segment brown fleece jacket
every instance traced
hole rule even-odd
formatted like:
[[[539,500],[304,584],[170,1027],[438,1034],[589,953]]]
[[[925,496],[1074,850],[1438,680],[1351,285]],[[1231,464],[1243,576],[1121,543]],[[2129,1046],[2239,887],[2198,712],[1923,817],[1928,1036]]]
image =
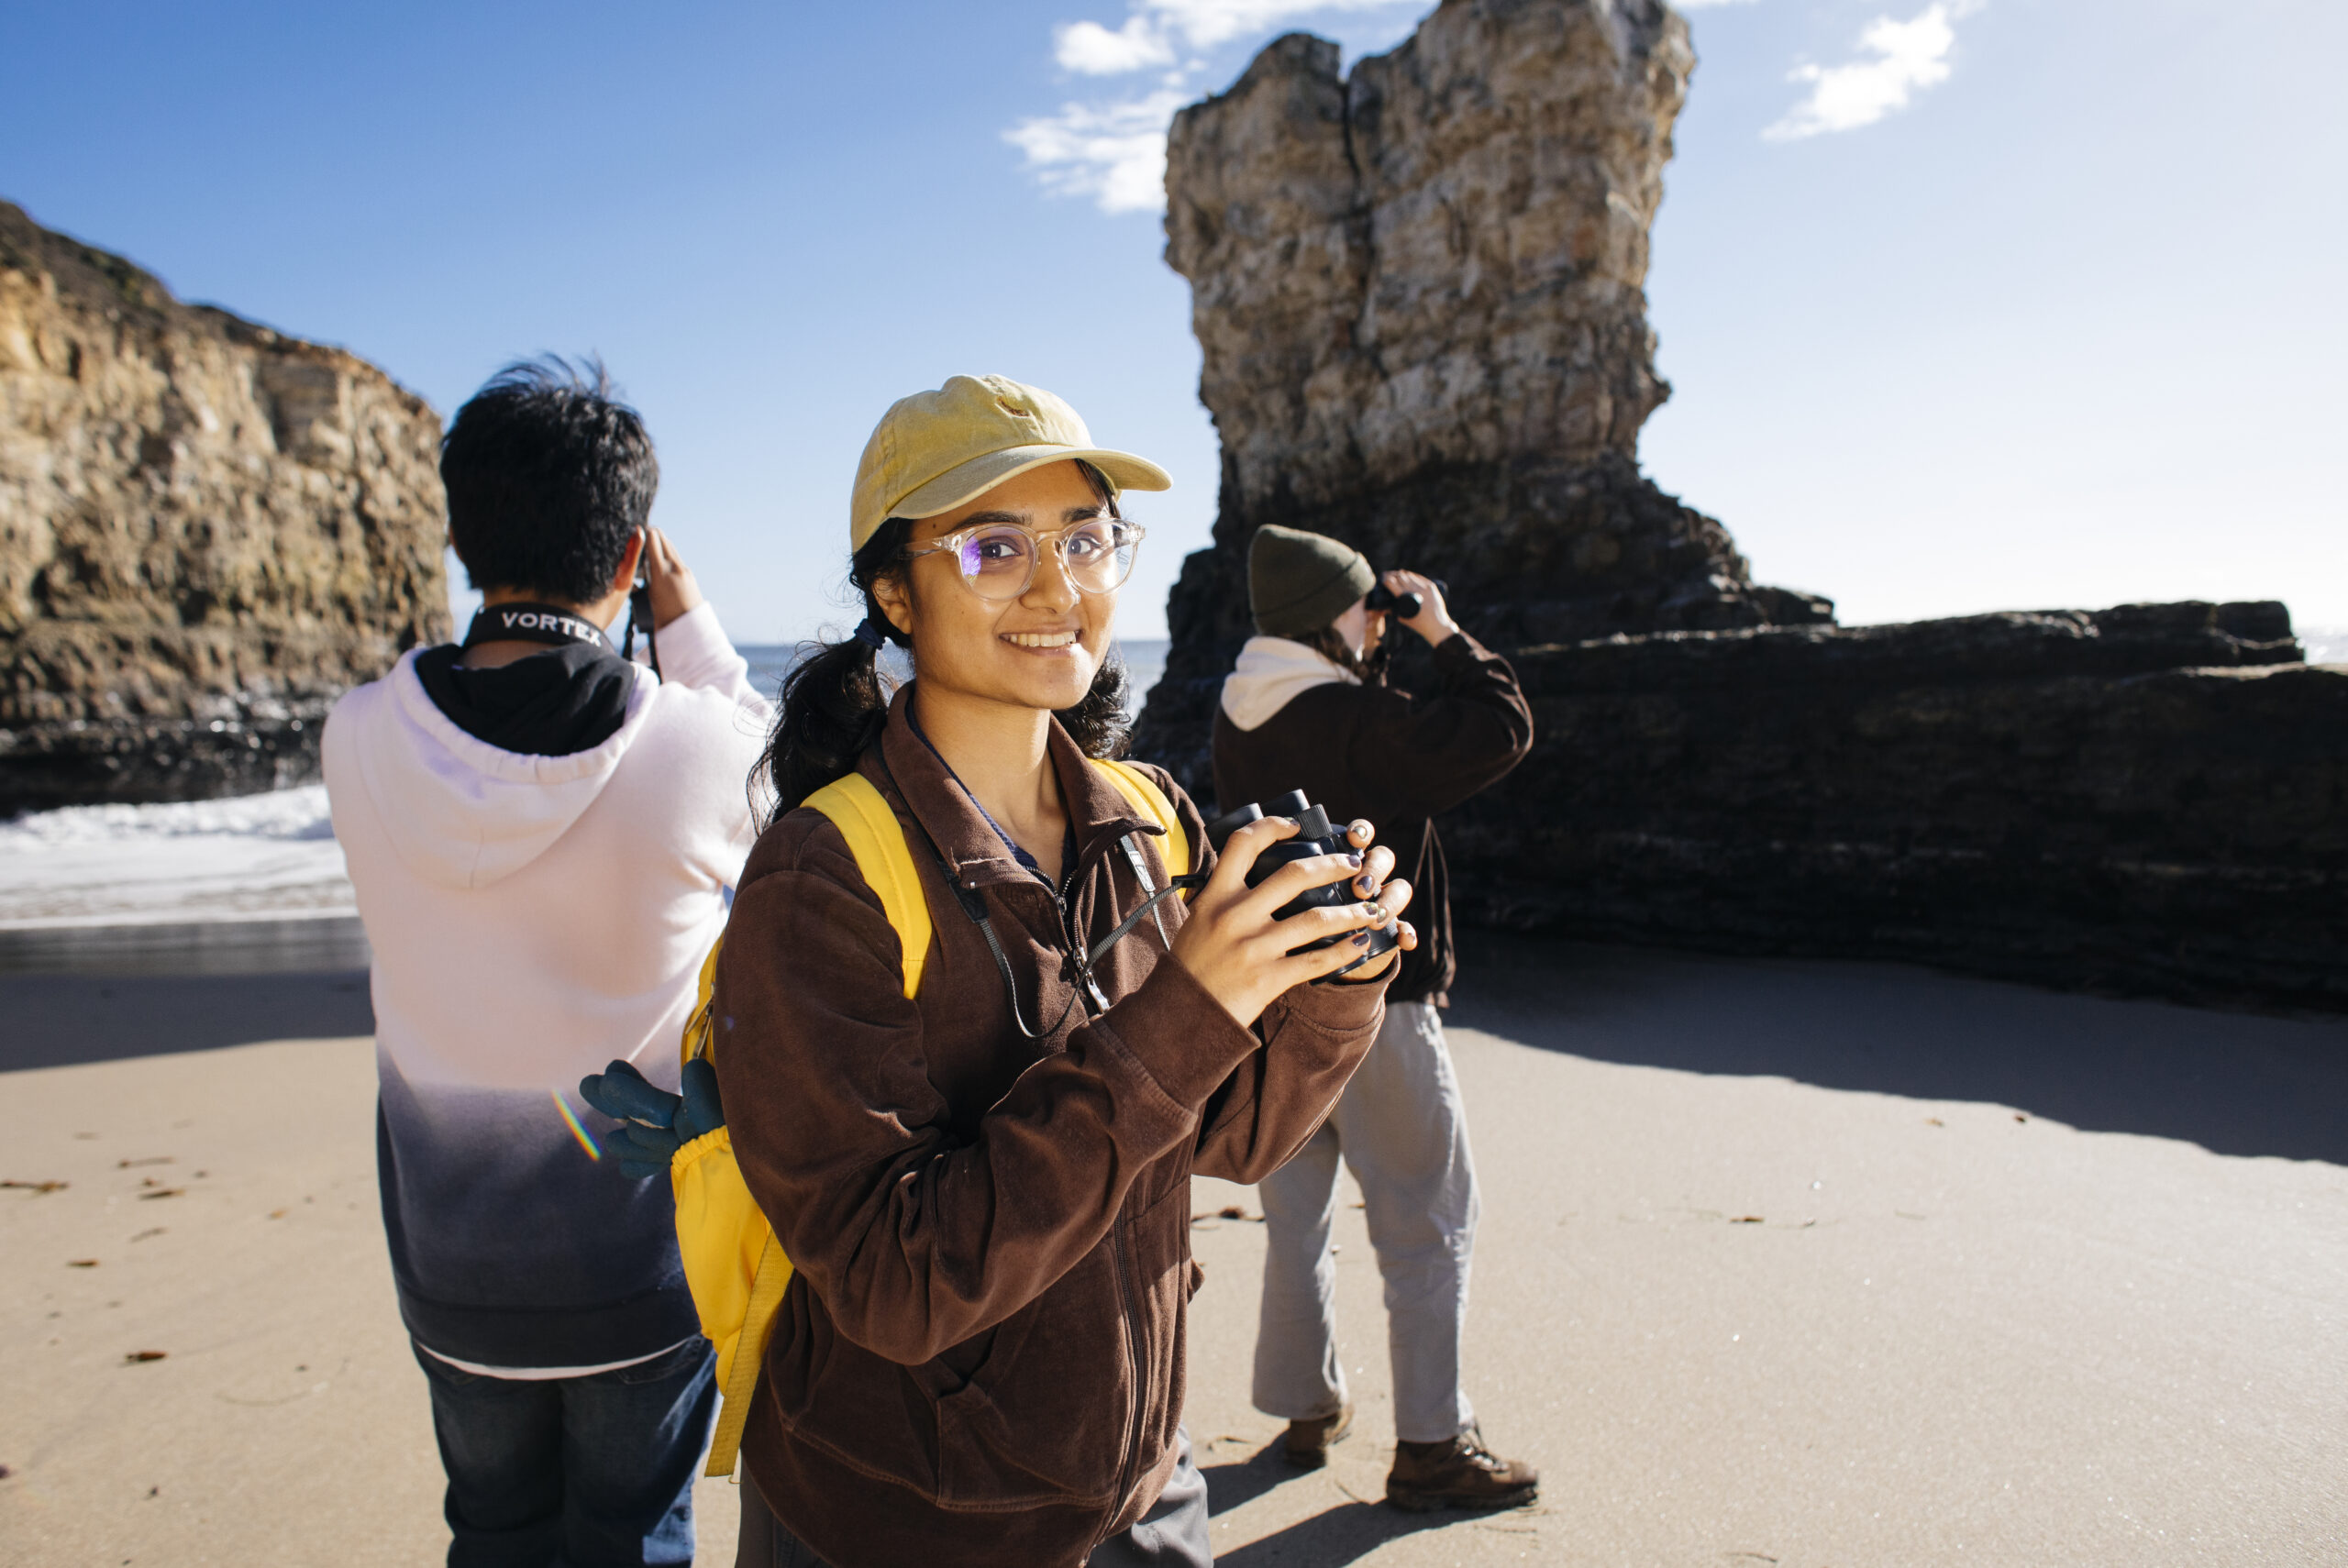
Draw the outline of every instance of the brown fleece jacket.
[[[1434,649],[1436,690],[1426,696],[1335,680],[1301,692],[1253,730],[1241,730],[1219,705],[1213,733],[1213,765],[1218,801],[1224,811],[1301,789],[1335,822],[1367,818],[1396,856],[1396,873],[1414,889],[1408,918],[1421,935],[1418,948],[1403,955],[1387,999],[1446,1005],[1456,966],[1446,865],[1432,818],[1497,782],[1528,755],[1533,743],[1533,715],[1507,661],[1459,633]]]
[[[835,1568],[894,1568],[906,1563],[1071,1566],[1146,1512],[1171,1473],[1183,1398],[1186,1307],[1202,1276],[1189,1249],[1192,1172],[1253,1183],[1281,1164],[1315,1131],[1377,1034],[1383,985],[1299,988],[1245,1030],[1168,955],[1147,916],[1093,966],[1109,1006],[1089,1017],[1075,958],[1146,896],[1117,840],[1135,834],[1155,885],[1164,885],[1153,834],[1056,724],[1050,756],[1073,823],[1076,855],[1059,893],[1024,867],[910,723],[900,692],[880,743],[859,765],[894,805],[923,880],[936,931],[919,997],[903,996],[899,941],[836,828],[812,809],[791,812],[762,835],[744,871],[715,983],[716,1063],[734,1148],[746,1179],[796,1266],[764,1365],[742,1452],[759,1491],[781,1520]],[[981,901],[1014,976],[1019,1016],[1047,1037],[1023,1039],[985,935],[966,913],[956,887]],[[1187,796],[1155,770],[1202,858],[1202,822]],[[1169,933],[1187,906],[1161,903]]]

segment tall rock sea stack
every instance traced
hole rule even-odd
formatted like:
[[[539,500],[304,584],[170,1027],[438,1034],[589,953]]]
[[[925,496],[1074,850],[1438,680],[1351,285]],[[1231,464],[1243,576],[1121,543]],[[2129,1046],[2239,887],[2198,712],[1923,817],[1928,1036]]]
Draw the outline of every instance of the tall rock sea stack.
[[[2000,613],[1903,626],[1840,628],[1822,599],[1755,586],[1722,527],[1648,485],[1634,466],[1638,428],[1663,395],[1643,310],[1647,235],[1692,61],[1685,25],[1657,0],[1445,0],[1406,44],[1339,77],[1335,46],[1300,36],[1271,44],[1230,91],[1180,116],[1168,147],[1168,261],[1192,283],[1204,398],[1223,439],[1223,492],[1213,547],[1190,558],[1168,610],[1174,645],[1135,740],[1204,799],[1213,701],[1247,630],[1245,548],[1257,525],[1280,521],[1351,539],[1381,566],[1408,565],[1449,579],[1468,628],[1513,658],[1535,712],[1535,749],[1518,771],[1444,820],[1456,905],[1466,921],[1618,941],[1924,961],[2036,980],[2230,1001],[2348,1010],[2348,667],[2308,667],[2282,603],[2196,603]]]
[[[1213,687],[1246,635],[1245,547],[1257,526],[1273,521],[1346,537],[1383,567],[1440,560],[1474,632],[1502,646],[1633,632],[1825,622],[1832,606],[1810,596],[1756,586],[1722,525],[1657,490],[1637,473],[1637,434],[1669,390],[1656,373],[1644,292],[1650,230],[1693,60],[1685,22],[1655,0],[1449,0],[1401,46],[1342,75],[1335,44],[1293,34],[1268,46],[1231,90],[1179,115],[1168,141],[1167,261],[1192,283],[1194,326],[1204,354],[1201,392],[1223,438],[1222,498],[1213,547],[1189,560],[1169,610],[1174,648],[1145,722],[1145,744],[1164,756],[1197,751]]]
[[[443,500],[437,470],[437,418],[424,403],[351,354],[285,337],[214,307],[184,305],[135,264],[36,226],[20,209],[0,203],[0,812],[57,803],[183,799],[271,787],[315,775],[318,720],[339,690],[382,673],[404,648],[447,636]]]

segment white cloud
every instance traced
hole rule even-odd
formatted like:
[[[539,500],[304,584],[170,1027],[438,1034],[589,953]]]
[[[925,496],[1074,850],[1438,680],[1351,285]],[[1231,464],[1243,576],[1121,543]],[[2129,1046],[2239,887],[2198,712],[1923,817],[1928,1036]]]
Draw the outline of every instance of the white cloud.
[[[1169,43],[1146,16],[1131,17],[1123,28],[1113,31],[1094,21],[1080,21],[1055,28],[1055,59],[1062,68],[1083,74],[1117,74],[1154,65],[1172,63],[1173,51]]]
[[[1131,13],[1119,29],[1087,19],[1054,28],[1055,59],[1062,68],[1083,74],[1115,74],[1173,62],[1177,41],[1192,51],[1213,48],[1246,37],[1269,32],[1281,24],[1316,13],[1345,13],[1392,9],[1409,0],[1134,0]],[[1202,62],[1192,61],[1188,68],[1196,70]]]
[[[1162,207],[1167,132],[1172,115],[1194,94],[1180,88],[1167,88],[1144,97],[1100,105],[1068,104],[1056,115],[1025,119],[1004,133],[1005,139],[1025,152],[1028,169],[1054,193],[1091,196],[1104,213],[1153,210]]]
[[[1239,41],[1254,46],[1286,23],[1319,14],[1427,9],[1430,0],[1131,0],[1129,15],[1117,29],[1090,19],[1063,25],[1053,29],[1054,58],[1062,69],[1083,75],[1104,76],[1167,67],[1157,91],[1106,103],[1068,103],[1056,114],[1024,119],[1004,132],[1004,139],[1025,153],[1026,165],[1048,192],[1091,197],[1107,213],[1161,209],[1167,129],[1176,110],[1203,94],[1200,78],[1228,62],[1228,56],[1208,53]]]
[[[1947,80],[1952,71],[1949,57],[1955,42],[1955,20],[1979,7],[1967,0],[1938,0],[1906,23],[1879,17],[1861,34],[1860,48],[1874,57],[1830,68],[1804,64],[1790,73],[1789,80],[1811,84],[1811,94],[1763,134],[1769,140],[1791,140],[1867,127],[1907,106],[1914,94]]]
[[[1757,0],[1676,0],[1677,9],[1684,10],[1735,5],[1755,4]]]
[[[1251,34],[1264,32],[1288,21],[1315,13],[1357,12],[1390,8],[1405,0],[1139,0],[1136,10],[1154,16],[1168,30],[1179,31],[1193,49],[1210,48]]]

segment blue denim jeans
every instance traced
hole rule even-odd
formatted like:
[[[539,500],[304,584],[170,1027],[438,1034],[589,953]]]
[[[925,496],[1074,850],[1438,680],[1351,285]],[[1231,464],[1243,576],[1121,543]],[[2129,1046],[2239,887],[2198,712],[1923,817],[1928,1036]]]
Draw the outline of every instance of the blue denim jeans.
[[[713,1353],[707,1342],[696,1338],[646,1363],[582,1377],[529,1382],[468,1373],[415,1349],[430,1386],[436,1434],[448,1480],[444,1512],[452,1535],[448,1568],[612,1568],[692,1563],[694,1549],[691,1489],[711,1428],[716,1400]]]

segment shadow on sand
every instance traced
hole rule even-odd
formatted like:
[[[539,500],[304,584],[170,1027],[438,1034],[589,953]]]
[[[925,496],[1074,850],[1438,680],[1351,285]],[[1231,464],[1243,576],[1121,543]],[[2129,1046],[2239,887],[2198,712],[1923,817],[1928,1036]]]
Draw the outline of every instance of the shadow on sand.
[[[355,918],[186,925],[0,932],[0,1072],[199,1051],[266,1040],[343,1037],[373,1033],[366,942]]]
[[[1700,955],[1466,932],[1450,1023],[1592,1059],[1708,1074],[1779,1077],[1827,1088],[2006,1105],[2087,1130],[2145,1134],[2191,1142],[2219,1154],[2348,1162],[2348,1019],[2275,1017],[2067,994],[1897,965]],[[371,1034],[365,940],[355,919],[0,934],[0,1071],[194,1051],[266,1040]]]
[[[1827,1088],[2005,1105],[2086,1130],[2143,1134],[2191,1142],[2218,1154],[2348,1162],[2348,1019],[2274,1017],[2061,993],[1899,965],[1711,956],[1466,932],[1449,1023],[1596,1060],[1711,1074],[1784,1077]]]
[[[1411,1514],[1357,1497],[1236,1549],[1216,1552],[1217,1568],[1257,1568],[1275,1562],[1315,1568],[1352,1563],[1394,1540],[1469,1519],[1506,1519],[1506,1514],[1488,1516],[1456,1513]],[[1202,1466],[1213,1515],[1223,1515],[1307,1474],[1289,1466],[1279,1453],[1277,1440],[1244,1461]]]

